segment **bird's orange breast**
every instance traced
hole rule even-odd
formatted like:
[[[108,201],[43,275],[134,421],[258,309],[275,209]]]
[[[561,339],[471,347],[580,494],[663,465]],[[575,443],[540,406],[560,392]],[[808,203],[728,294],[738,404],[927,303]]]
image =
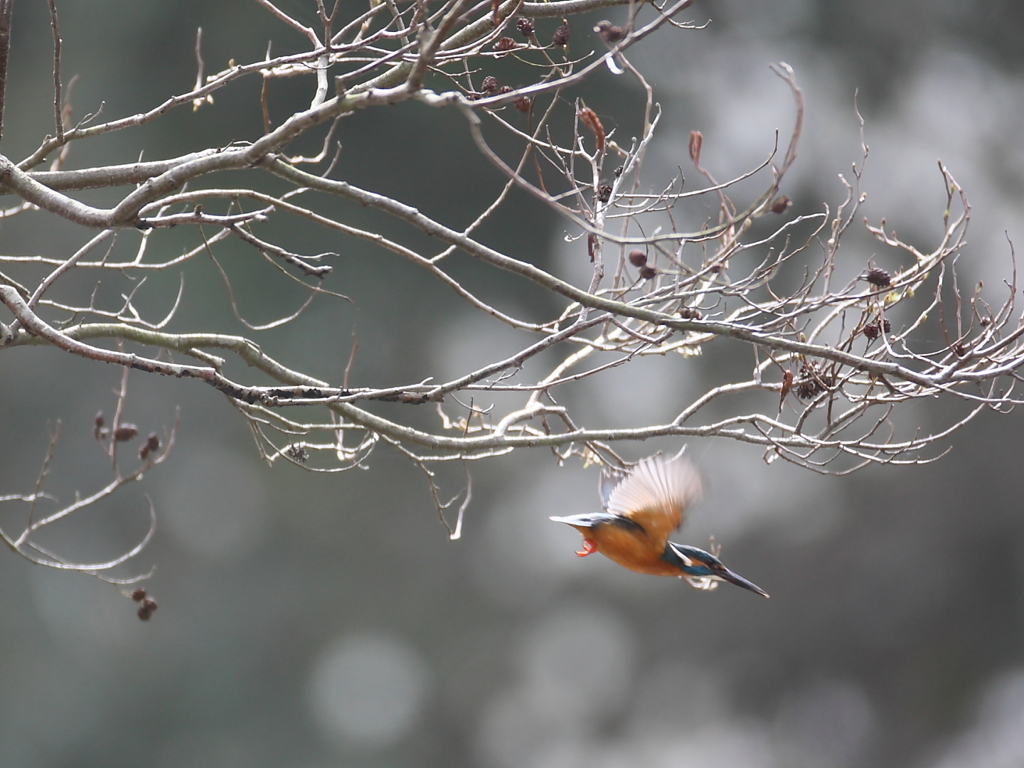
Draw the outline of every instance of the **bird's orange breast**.
[[[598,552],[625,568],[638,572],[652,575],[673,576],[681,575],[679,568],[661,559],[664,549],[660,548],[644,531],[605,524],[592,529],[584,533],[584,537],[595,543]]]

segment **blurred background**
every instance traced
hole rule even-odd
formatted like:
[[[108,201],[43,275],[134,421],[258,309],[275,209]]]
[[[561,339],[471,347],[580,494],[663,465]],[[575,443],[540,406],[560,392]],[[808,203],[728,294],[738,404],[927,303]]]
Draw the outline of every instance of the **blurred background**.
[[[0,555],[0,755],[8,767],[467,766],[520,768],[637,766],[1007,768],[1024,765],[1024,435],[1018,414],[984,414],[954,437],[951,454],[929,466],[872,468],[839,480],[764,461],[757,449],[720,440],[692,441],[687,449],[708,478],[709,493],[677,540],[701,546],[714,534],[727,564],[771,593],[770,601],[729,586],[699,594],[678,581],[631,574],[600,558],[576,559],[577,533],[546,518],[597,509],[597,473],[537,449],[478,464],[461,541],[449,542],[416,468],[381,448],[364,471],[322,476],[260,462],[245,423],[212,388],[132,374],[125,417],[145,434],[170,428],[181,408],[177,448],[165,466],[51,534],[46,544],[82,560],[111,556],[131,546],[146,531],[146,494],[159,510],[158,536],[134,566],[157,571],[146,586],[160,607],[148,624],[136,619],[134,604],[100,581],[32,566],[10,553]],[[686,15],[707,30],[656,36],[630,56],[653,83],[666,115],[651,167],[683,165],[690,130],[704,132],[703,163],[723,179],[758,164],[792,125],[792,99],[767,65],[786,60],[807,94],[807,119],[800,156],[784,190],[802,215],[842,201],[841,175],[862,158],[853,94],[866,121],[865,215],[925,248],[937,241],[945,202],[936,160],[947,163],[974,205],[969,242],[957,264],[962,286],[984,281],[995,304],[1012,269],[1009,244],[1024,237],[1024,5],[1007,1],[699,0]],[[375,385],[451,375],[511,343],[500,327],[479,322],[433,281],[389,255],[294,224],[289,241],[308,250],[340,252],[330,286],[353,301],[319,302],[297,323],[259,338],[269,353],[333,381],[341,379],[355,328],[360,340],[352,384]],[[195,30],[201,25],[207,73],[272,53],[304,50],[303,41],[250,1],[60,3],[64,77],[79,74],[72,97],[77,118],[101,108],[105,120],[152,107],[193,84]],[[107,483],[110,465],[92,439],[93,416],[113,411],[120,372],[43,348],[6,351],[0,366],[0,494],[30,493],[58,419],[62,433],[45,487],[65,503]],[[342,159],[334,175],[397,196],[457,226],[471,220],[502,178],[476,156],[459,116],[408,104],[358,115],[341,125]],[[67,167],[160,158],[262,133],[255,77],[194,114],[186,107],[147,127],[94,142]],[[17,4],[2,152],[18,161],[52,131],[51,37],[45,3]],[[686,367],[725,364],[715,353],[665,369],[630,365],[574,396],[592,423],[616,425],[668,414],[715,374]],[[562,223],[522,199],[485,234],[512,254],[572,276],[580,245],[566,245]],[[0,248],[6,254],[71,254],[84,234],[33,213],[0,224]],[[208,263],[188,279],[178,328],[238,330],[217,274]],[[608,125],[643,103],[632,83],[602,71],[582,91]],[[255,274],[236,285],[247,320],[264,323],[289,305],[277,278]],[[311,78],[273,88],[269,102],[278,122],[312,98]],[[899,259],[857,234],[844,253],[854,274],[869,260],[894,269]],[[507,305],[548,317],[521,283],[490,275]],[[69,276],[53,295],[84,300],[96,276]],[[152,307],[168,310],[179,277],[152,282]],[[680,447],[668,442],[622,446],[629,459]],[[573,21],[574,44],[587,51],[594,19]],[[313,0],[292,0],[281,7],[313,25]],[[235,268],[252,255],[228,246],[217,254]],[[16,530],[24,509],[0,509],[4,530]],[[120,192],[99,190],[82,198],[110,206]],[[914,411],[925,430],[945,406]],[[353,224],[379,226],[371,213],[348,210]],[[181,249],[185,235],[158,241],[168,254]],[[455,493],[462,468],[444,478]]]

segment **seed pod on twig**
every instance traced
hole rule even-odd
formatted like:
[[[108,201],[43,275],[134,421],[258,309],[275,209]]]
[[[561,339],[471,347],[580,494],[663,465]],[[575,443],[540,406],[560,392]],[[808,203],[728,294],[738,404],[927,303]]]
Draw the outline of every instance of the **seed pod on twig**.
[[[155,432],[150,434],[145,444],[140,447],[139,454],[140,458],[144,460],[148,458],[149,454],[158,450],[160,446],[160,440],[158,435]]]
[[[578,114],[579,120],[590,129],[595,134],[596,140],[596,149],[598,154],[603,153],[605,148],[605,132],[602,124],[596,113],[588,107],[584,107],[579,110]]]
[[[647,257],[645,253],[639,249],[635,249],[628,254],[628,258],[631,264],[635,267],[644,267],[647,263]]]
[[[145,621],[149,620],[153,613],[158,607],[156,602],[152,598],[146,597],[140,603],[137,614],[141,620]]]
[[[564,48],[568,45],[570,36],[568,24],[564,23],[557,28],[553,36],[552,41],[553,45]]]
[[[598,32],[606,43],[613,44],[620,41],[626,37],[626,31],[606,20],[603,20],[594,27],[594,31]]]
[[[784,371],[781,388],[780,407],[781,408],[785,401],[789,393],[792,386],[794,377],[792,371],[788,369]]]
[[[691,159],[695,166],[699,166],[700,160],[700,155],[703,141],[703,137],[701,131],[691,131],[689,142],[689,152]]]
[[[533,19],[522,17],[516,20],[516,29],[522,34],[524,38],[528,39],[533,36],[535,29],[535,24]]]
[[[888,288],[891,284],[891,278],[888,272],[877,267],[873,267],[864,275],[864,279],[872,285],[881,288]]]
[[[138,430],[135,425],[126,423],[120,425],[114,432],[114,437],[115,441],[124,442],[134,439],[138,435]]]

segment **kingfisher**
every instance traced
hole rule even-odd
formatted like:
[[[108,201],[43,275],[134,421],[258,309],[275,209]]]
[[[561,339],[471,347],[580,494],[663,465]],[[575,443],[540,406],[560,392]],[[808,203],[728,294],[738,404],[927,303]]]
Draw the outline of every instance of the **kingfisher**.
[[[700,499],[702,490],[700,474],[692,463],[680,455],[670,459],[657,455],[642,460],[629,471],[603,469],[601,477],[602,512],[567,516],[551,516],[551,520],[568,524],[583,535],[582,549],[575,554],[582,557],[598,552],[625,568],[641,573],[682,578],[695,589],[713,591],[722,580],[769,598],[764,590],[725,567],[717,557],[718,547],[713,554],[697,548],[668,541],[668,536],[682,525],[685,511]]]

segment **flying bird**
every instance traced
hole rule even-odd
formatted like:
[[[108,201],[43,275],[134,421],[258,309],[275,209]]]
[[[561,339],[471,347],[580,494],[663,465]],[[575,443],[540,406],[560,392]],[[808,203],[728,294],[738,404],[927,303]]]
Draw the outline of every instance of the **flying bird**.
[[[670,460],[658,455],[641,460],[630,472],[603,469],[601,481],[602,513],[565,516],[551,516],[551,520],[568,524],[583,534],[583,547],[576,554],[581,557],[599,552],[625,568],[641,573],[684,578],[694,589],[714,590],[721,580],[769,598],[764,590],[725,567],[716,555],[697,548],[668,541],[668,537],[682,525],[686,510],[700,499],[702,491],[700,475],[692,463],[679,455]]]

